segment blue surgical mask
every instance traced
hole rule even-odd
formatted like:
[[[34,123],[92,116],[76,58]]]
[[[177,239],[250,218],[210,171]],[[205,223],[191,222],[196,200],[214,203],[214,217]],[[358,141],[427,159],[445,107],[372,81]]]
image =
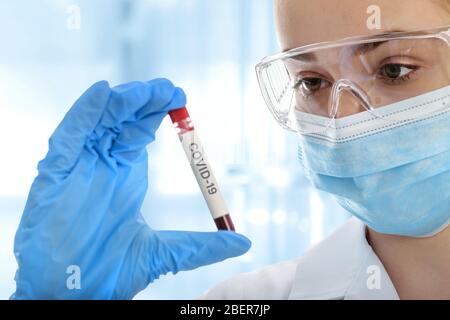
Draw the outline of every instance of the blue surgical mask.
[[[310,135],[300,135],[299,151],[300,159],[308,177],[314,186],[335,196],[339,204],[375,231],[382,233],[415,237],[432,236],[447,227],[450,221],[450,86],[380,108],[383,113],[383,117],[375,117],[368,111],[335,120],[331,127]],[[314,123],[320,122],[319,116]]]

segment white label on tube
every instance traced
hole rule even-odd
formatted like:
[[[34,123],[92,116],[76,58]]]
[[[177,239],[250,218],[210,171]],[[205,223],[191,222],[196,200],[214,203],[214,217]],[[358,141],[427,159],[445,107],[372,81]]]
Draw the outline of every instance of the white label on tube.
[[[214,219],[221,217],[229,213],[226,205],[221,193],[220,193],[217,182],[211,169],[211,167],[206,157],[201,143],[194,129],[178,136],[179,137],[186,155],[187,156],[196,179],[200,187],[202,193],[206,201],[211,214]]]

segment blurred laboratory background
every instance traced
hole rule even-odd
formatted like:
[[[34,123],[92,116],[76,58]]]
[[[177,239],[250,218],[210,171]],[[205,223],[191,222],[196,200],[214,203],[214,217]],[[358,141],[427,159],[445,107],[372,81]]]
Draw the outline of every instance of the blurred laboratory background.
[[[136,299],[193,299],[208,288],[237,273],[250,271],[276,262],[301,256],[308,248],[328,235],[349,217],[328,195],[315,191],[307,181],[297,159],[297,136],[278,127],[263,103],[256,80],[254,65],[264,56],[278,51],[272,13],[272,0],[43,0],[0,0],[0,144],[2,150],[0,160],[0,299],[8,299],[15,289],[14,274],[17,266],[13,254],[13,238],[24,207],[29,187],[37,173],[36,164],[46,155],[48,138],[78,96],[92,83],[105,79],[112,85],[135,80],[147,80],[157,77],[167,77],[187,92],[189,109],[226,199],[238,231],[248,236],[253,242],[252,250],[244,256],[192,271],[162,277],[139,294]],[[149,146],[149,189],[142,211],[149,224],[157,229],[212,231],[215,227],[169,120],[165,118],[154,143]]]

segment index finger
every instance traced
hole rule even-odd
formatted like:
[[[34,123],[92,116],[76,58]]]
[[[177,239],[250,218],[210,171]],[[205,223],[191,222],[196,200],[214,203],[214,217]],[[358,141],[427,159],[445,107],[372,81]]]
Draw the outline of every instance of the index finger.
[[[100,120],[111,94],[111,90],[107,81],[101,81],[94,84],[84,92],[67,113],[52,135],[49,140],[49,150],[44,160],[39,163],[38,170],[43,170],[51,168],[53,170],[70,170],[73,165],[76,161],[86,141],[96,127]]]

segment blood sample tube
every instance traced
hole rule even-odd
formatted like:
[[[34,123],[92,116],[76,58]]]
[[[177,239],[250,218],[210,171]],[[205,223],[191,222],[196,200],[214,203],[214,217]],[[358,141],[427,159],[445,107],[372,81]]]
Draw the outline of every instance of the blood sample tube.
[[[205,200],[216,225],[219,230],[228,230],[235,231],[235,229],[223,197],[219,189],[218,185],[204,151],[201,143],[197,135],[186,107],[179,109],[170,111],[169,115],[177,131],[181,143],[189,161],[193,172]]]

